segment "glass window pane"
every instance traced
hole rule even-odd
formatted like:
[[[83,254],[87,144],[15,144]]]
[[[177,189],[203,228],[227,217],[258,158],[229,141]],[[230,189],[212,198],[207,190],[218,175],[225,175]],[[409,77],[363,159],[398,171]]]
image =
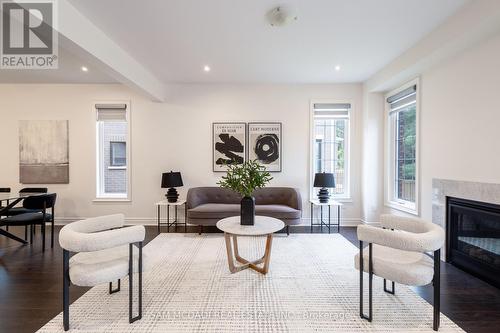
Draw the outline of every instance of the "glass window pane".
[[[336,118],[315,118],[314,123],[314,163],[314,172],[321,172],[334,173],[336,184],[336,188],[331,190],[332,193],[339,195],[346,194],[346,188],[347,184],[345,167],[347,165],[345,161],[346,157],[346,142],[347,136],[346,129],[348,125],[348,119]]]
[[[126,164],[126,143],[124,142],[110,142],[111,154],[111,165],[114,166],[125,166]]]
[[[99,139],[100,145],[99,168],[99,195],[116,194],[127,195],[127,178],[126,159],[127,121],[99,121]]]
[[[395,116],[395,157],[396,161],[395,184],[396,188],[394,192],[397,199],[404,200],[410,202],[415,202],[416,189],[415,185],[416,173],[416,162],[415,158],[416,154],[416,104],[414,103],[397,112]]]

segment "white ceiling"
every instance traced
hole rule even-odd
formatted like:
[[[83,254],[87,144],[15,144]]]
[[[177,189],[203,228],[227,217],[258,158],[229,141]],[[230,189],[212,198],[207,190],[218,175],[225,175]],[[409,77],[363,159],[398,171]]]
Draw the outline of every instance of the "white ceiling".
[[[469,0],[285,0],[277,2],[266,0],[134,0],[68,0],[71,4],[128,53],[164,83],[204,82],[211,83],[316,83],[363,82],[443,22]],[[110,76],[92,69],[84,75],[78,70],[86,56],[60,50],[60,69],[56,71],[0,71],[0,82],[84,82],[88,83],[115,82]],[[271,27],[265,19],[266,12],[277,5],[288,4],[297,9],[299,19],[291,25],[279,28]],[[203,71],[203,65],[209,65],[212,69],[208,74]],[[342,66],[340,71],[333,70],[336,65]]]

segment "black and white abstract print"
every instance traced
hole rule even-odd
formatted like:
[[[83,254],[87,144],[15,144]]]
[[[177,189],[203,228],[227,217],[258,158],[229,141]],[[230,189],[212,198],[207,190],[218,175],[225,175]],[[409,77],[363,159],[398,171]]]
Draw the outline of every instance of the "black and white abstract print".
[[[246,150],[246,123],[213,123],[213,171],[227,171],[227,166],[233,164],[241,164],[245,162]]]
[[[281,138],[282,124],[277,122],[275,123],[249,123],[248,127],[249,135],[249,160],[257,160],[261,165],[265,166],[267,171],[274,172],[281,172],[282,146]]]

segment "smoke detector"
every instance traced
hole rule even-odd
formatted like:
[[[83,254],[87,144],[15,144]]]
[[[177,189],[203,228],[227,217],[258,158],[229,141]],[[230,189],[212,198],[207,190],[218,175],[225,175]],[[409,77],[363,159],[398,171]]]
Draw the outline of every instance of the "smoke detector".
[[[278,27],[285,26],[297,20],[298,18],[296,10],[288,6],[279,6],[272,9],[266,14],[269,24],[274,27]]]

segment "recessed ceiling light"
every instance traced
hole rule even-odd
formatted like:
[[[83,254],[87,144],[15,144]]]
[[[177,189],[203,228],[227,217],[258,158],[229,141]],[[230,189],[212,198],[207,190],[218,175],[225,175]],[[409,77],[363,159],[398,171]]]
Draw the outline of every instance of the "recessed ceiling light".
[[[205,72],[210,72],[211,68],[207,65],[205,65],[203,69]]]
[[[88,68],[86,66],[82,66],[81,69],[83,72],[88,72]]]
[[[340,71],[341,68],[340,65],[336,65],[334,69],[336,70],[334,71]]]

